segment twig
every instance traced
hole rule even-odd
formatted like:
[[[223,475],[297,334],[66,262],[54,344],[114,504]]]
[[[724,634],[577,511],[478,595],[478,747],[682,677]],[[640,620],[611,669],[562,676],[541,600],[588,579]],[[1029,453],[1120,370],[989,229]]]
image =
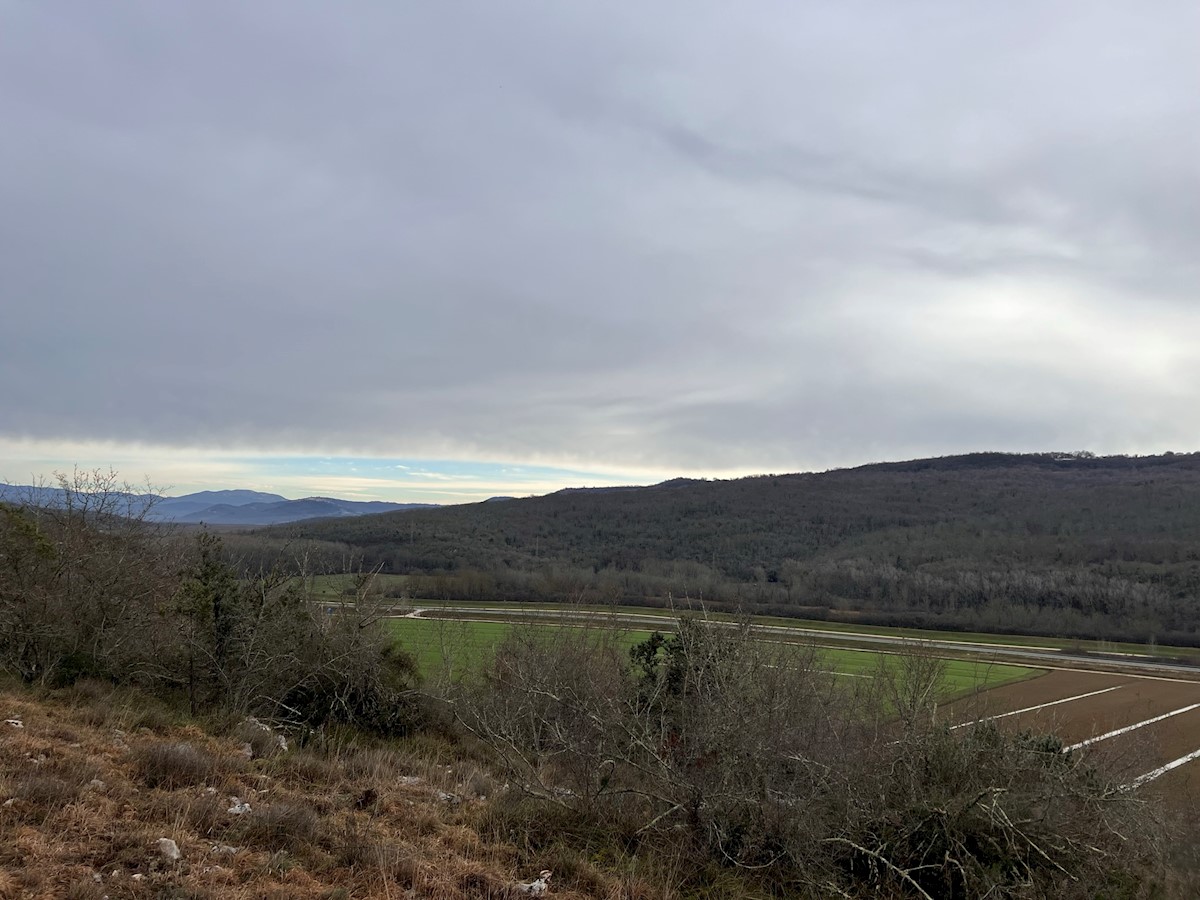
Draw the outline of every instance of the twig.
[[[906,870],[900,868],[878,852],[870,850],[848,839],[837,837],[824,839],[824,843],[842,843],[877,860],[893,871],[916,890],[926,900],[934,900],[934,898],[913,879]]]

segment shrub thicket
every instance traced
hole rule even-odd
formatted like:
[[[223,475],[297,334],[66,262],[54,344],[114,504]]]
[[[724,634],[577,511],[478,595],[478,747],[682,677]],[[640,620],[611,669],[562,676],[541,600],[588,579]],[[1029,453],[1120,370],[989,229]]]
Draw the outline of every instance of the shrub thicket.
[[[84,678],[140,686],[157,694],[184,699],[192,712],[217,709],[265,716],[313,728],[342,722],[385,733],[405,731],[420,714],[414,695],[417,672],[411,659],[398,651],[367,608],[350,606],[329,610],[309,604],[292,579],[273,569],[245,573],[231,564],[218,537],[203,532],[196,540],[148,522],[146,499],[117,484],[113,475],[93,474],[62,480],[54,503],[18,505],[0,503],[0,666],[30,684],[66,685]]]
[[[685,618],[675,636],[657,636],[625,653],[619,643],[576,627],[548,637],[545,628],[515,629],[484,679],[463,687],[459,705],[466,725],[496,749],[520,791],[498,815],[512,837],[546,844],[570,834],[578,842],[654,848],[661,854],[706,861],[694,870],[733,871],[773,896],[1056,897],[1134,896],[1153,868],[1160,836],[1144,805],[1088,754],[1064,753],[1055,738],[1007,732],[988,723],[952,731],[936,717],[942,662],[919,653],[884,662],[873,679],[833,679],[813,651],[766,644],[746,629]]]

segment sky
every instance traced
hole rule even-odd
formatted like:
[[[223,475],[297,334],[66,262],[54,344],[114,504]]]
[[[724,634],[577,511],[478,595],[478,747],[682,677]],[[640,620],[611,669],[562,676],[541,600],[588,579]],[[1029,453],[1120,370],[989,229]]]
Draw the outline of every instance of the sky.
[[[0,0],[0,481],[24,483],[77,467],[110,469],[175,494],[212,487],[443,503],[588,485],[798,471],[981,450],[1149,453],[1200,449],[1200,181],[1200,5],[1190,2],[779,2],[390,2]]]

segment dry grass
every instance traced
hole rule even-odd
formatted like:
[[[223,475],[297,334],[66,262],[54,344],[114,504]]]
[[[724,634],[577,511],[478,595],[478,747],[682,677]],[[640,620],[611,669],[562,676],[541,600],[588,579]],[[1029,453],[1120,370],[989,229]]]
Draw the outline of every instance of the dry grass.
[[[168,790],[192,786],[203,786],[218,773],[217,759],[212,755],[188,742],[169,743],[153,742],[138,746],[132,753],[134,768],[142,783],[151,788],[162,788]]]
[[[242,748],[256,735],[234,727],[218,738],[156,706],[147,714],[128,694],[116,699],[107,686],[86,684],[38,698],[20,688],[0,689],[0,898],[211,898],[215,900],[368,898],[450,900],[505,897],[515,879],[528,879],[547,865],[558,870],[552,897],[647,900],[674,896],[668,891],[651,891],[642,880],[605,871],[578,855],[517,848],[490,829],[479,835],[490,796],[501,791],[483,765],[465,750],[425,736],[390,747],[342,746],[281,752],[266,735],[255,741],[257,757],[248,760]],[[183,856],[173,863],[159,854],[159,838],[175,840]],[[233,798],[250,805],[250,812],[232,815]]]

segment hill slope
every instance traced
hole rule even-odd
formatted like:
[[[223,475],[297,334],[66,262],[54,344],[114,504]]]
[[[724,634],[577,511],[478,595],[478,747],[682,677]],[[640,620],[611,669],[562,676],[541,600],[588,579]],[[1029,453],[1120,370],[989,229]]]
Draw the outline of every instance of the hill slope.
[[[432,504],[404,504],[379,501],[350,501],[324,497],[311,497],[295,500],[284,500],[238,504],[214,504],[186,514],[170,517],[177,523],[254,526],[284,523],[308,519],[350,517],[387,512],[432,508]]]
[[[361,549],[366,563],[390,571],[443,576],[443,593],[485,598],[580,597],[651,601],[684,594],[786,614],[811,606],[856,611],[875,621],[1132,639],[1196,640],[1200,583],[1200,453],[1136,458],[989,453],[867,466],[855,469],[710,482],[678,480],[651,487],[603,492],[566,491],[536,498],[287,526],[262,532],[269,537],[305,538],[350,544]]]
[[[176,519],[196,513],[213,506],[221,505],[238,506],[260,503],[288,502],[283,496],[270,493],[245,490],[207,490],[177,497],[161,497],[157,499],[152,510],[152,515],[158,519]]]
[[[435,897],[456,900],[507,895],[506,887],[541,867],[479,826],[488,812],[480,793],[497,787],[483,769],[430,741],[327,753],[311,750],[280,752],[271,735],[249,724],[219,737],[140,697],[89,683],[51,698],[0,686],[0,793],[6,798],[0,810],[0,897],[139,898],[187,897],[213,900]],[[581,900],[621,895],[640,886],[638,880],[581,866],[577,885],[561,875],[554,896]]]

